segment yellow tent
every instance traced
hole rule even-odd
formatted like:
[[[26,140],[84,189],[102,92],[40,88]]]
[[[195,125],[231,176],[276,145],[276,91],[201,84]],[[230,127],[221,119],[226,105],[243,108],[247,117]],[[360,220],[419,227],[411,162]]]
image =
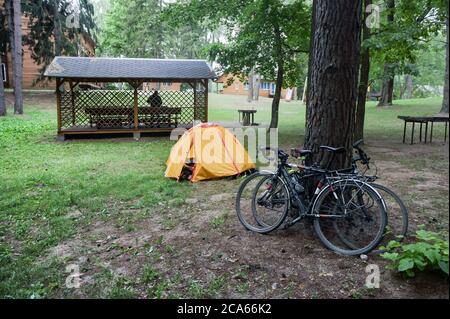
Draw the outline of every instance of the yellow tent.
[[[230,131],[219,125],[204,123],[195,126],[183,134],[179,140],[173,147],[166,163],[167,167],[165,173],[166,177],[179,179],[181,175],[183,168],[187,162],[194,162],[191,181],[195,182],[208,179],[237,175],[250,169],[255,168],[255,165],[242,145]]]

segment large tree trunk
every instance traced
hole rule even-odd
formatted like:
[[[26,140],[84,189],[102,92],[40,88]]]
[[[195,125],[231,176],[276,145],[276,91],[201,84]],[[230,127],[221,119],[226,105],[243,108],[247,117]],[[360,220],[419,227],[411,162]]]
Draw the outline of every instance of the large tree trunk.
[[[308,118],[306,132],[305,148],[313,150],[312,161],[324,166],[329,163],[330,153],[320,150],[318,146],[325,145],[337,147],[346,147],[346,154],[337,155],[331,164],[331,168],[341,168],[350,166],[352,150],[357,92],[357,87],[361,31],[362,0],[349,1],[345,0],[323,1],[315,0],[315,7],[313,47],[313,58],[311,62],[308,101]]]
[[[445,76],[444,91],[444,95],[442,104],[441,113],[449,113],[449,22],[447,18],[446,25],[447,34],[446,51],[446,65]]]
[[[284,67],[283,62],[279,61],[278,66],[275,93],[272,102],[272,110],[270,128],[278,128],[279,111],[279,107],[281,96],[281,92],[283,83],[284,71]]]
[[[362,48],[363,51],[361,55],[360,75],[359,81],[357,102],[355,123],[355,127],[354,140],[356,141],[364,138],[364,132],[365,110],[367,94],[369,77],[370,69],[370,54],[368,48]],[[363,40],[367,40],[370,36],[370,30],[366,24],[366,20],[370,14],[366,11],[364,15],[363,26]],[[365,0],[364,4],[365,8],[373,2],[370,0]]]
[[[379,102],[377,106],[381,107],[384,106],[391,106],[393,99],[394,81],[394,77],[393,66],[389,63],[385,63],[384,68],[384,72],[383,76],[381,96]],[[386,6],[389,11],[387,17],[388,23],[393,23],[394,19],[395,0],[386,0]]]
[[[22,17],[21,10],[21,0],[13,0],[14,22],[14,51],[12,52],[14,56],[14,93],[15,97],[14,112],[16,114],[23,114],[23,101],[22,82],[23,76],[22,53],[22,42],[21,21]]]
[[[309,83],[311,83],[311,76],[314,56],[313,47],[314,41],[316,14],[317,1],[313,0],[312,7],[312,19],[311,23],[310,44],[309,52],[308,69],[307,78],[305,84],[305,93],[303,99],[306,105],[305,114],[305,124],[308,128],[309,112],[308,101],[308,97],[310,94],[310,87]]]

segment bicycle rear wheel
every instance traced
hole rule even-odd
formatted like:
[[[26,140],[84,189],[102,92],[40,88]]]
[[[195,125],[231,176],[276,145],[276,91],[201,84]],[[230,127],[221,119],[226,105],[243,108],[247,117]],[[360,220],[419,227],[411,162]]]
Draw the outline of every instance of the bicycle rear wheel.
[[[375,248],[380,242],[383,236],[387,221],[386,212],[382,199],[371,187],[364,183],[353,180],[340,180],[322,190],[318,196],[312,209],[314,214],[319,216],[314,219],[314,228],[319,238],[326,247],[338,253],[346,255],[353,255],[366,254]]]
[[[387,225],[382,244],[387,244],[389,241],[394,240],[401,241],[406,237],[408,229],[408,210],[404,203],[401,199],[395,192],[388,188],[382,185],[374,183],[369,184],[376,189],[380,194],[385,202],[387,207]]]
[[[279,227],[283,222],[287,215],[289,207],[289,193],[287,187],[284,183],[281,178],[273,174],[255,173],[242,182],[239,188],[236,198],[236,212],[239,220],[246,229],[260,233],[268,233]]]

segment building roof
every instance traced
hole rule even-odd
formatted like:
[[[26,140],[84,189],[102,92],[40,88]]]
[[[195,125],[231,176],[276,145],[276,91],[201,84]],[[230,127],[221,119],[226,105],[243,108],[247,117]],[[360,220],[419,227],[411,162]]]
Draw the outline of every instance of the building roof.
[[[212,79],[217,77],[209,64],[204,60],[153,59],[121,58],[104,58],[82,57],[55,57],[51,64],[47,68],[44,75],[48,77],[90,79],[137,79],[178,80]]]

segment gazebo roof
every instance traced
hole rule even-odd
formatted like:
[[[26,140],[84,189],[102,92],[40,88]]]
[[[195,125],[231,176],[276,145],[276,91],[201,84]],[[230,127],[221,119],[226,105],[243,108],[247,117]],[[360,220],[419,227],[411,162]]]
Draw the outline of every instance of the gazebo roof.
[[[209,64],[205,60],[171,59],[155,59],[133,58],[102,58],[80,57],[55,57],[51,64],[47,68],[44,75],[48,77],[82,79],[109,79],[113,80],[122,79],[148,79],[180,81],[187,80],[213,79],[217,77]]]

